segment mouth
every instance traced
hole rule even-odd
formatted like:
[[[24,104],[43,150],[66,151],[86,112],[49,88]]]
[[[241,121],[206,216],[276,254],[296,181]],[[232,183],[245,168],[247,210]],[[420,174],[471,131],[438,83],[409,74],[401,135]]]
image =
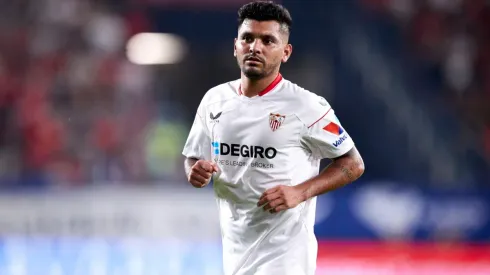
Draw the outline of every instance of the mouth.
[[[246,58],[245,61],[246,62],[262,63],[264,62],[260,59],[256,57],[248,57],[250,58]]]

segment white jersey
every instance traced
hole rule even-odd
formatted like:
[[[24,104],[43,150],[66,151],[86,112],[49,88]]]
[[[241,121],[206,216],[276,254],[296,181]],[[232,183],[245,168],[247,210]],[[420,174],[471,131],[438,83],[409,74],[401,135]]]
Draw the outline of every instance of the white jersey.
[[[258,207],[257,202],[265,190],[280,185],[297,185],[317,175],[321,159],[339,157],[353,148],[354,143],[337,119],[331,107],[325,99],[298,86],[285,79],[279,74],[273,83],[257,96],[250,98],[241,94],[239,80],[219,85],[209,90],[202,100],[183,151],[186,157],[216,161],[220,171],[213,176],[214,188],[218,204],[222,235],[224,271],[225,275],[314,275],[316,267],[317,243],[313,230],[315,217],[316,198],[312,198],[292,209],[273,214]]]

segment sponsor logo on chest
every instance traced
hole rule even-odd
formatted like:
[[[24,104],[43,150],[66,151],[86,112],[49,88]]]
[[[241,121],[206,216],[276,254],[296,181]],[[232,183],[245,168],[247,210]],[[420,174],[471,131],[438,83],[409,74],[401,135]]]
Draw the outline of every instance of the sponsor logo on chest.
[[[226,156],[226,155],[249,158],[261,158],[272,159],[276,157],[277,151],[275,148],[271,147],[263,148],[265,147],[254,145],[230,144],[222,142],[212,142],[213,151],[215,155],[221,155]]]

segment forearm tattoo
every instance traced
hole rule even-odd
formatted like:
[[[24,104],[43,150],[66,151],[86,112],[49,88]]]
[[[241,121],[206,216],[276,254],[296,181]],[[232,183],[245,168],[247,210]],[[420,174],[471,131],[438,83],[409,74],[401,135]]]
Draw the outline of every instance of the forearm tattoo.
[[[303,194],[306,199],[328,192],[335,190],[355,181],[364,173],[364,163],[361,156],[355,150],[339,158],[333,160],[333,162],[314,179],[306,182]]]
[[[352,171],[351,170],[351,169],[344,167],[346,166],[341,165],[340,168],[340,169],[343,173],[349,180],[351,182],[355,180],[356,178],[354,176]]]
[[[352,182],[359,178],[362,173],[361,169],[364,165],[362,159],[360,158],[353,159],[349,159],[345,158],[347,159],[340,159],[336,161],[333,162],[331,166],[338,168],[342,173],[345,178],[350,182]]]

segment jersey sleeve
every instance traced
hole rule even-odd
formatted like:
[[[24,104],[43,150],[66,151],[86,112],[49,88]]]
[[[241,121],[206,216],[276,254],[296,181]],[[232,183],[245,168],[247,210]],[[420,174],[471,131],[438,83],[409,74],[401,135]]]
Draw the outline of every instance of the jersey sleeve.
[[[211,141],[210,137],[209,132],[206,125],[204,107],[203,109],[202,102],[196,113],[192,126],[185,144],[183,150],[182,154],[188,158],[192,158],[210,160],[211,158]]]
[[[330,158],[330,159],[342,156],[354,147],[354,142],[340,122],[332,108],[324,98],[311,93],[310,99],[306,101],[306,103],[299,115],[304,122],[305,128],[301,137],[301,143],[306,149],[312,153],[313,157],[321,159],[326,158]]]

